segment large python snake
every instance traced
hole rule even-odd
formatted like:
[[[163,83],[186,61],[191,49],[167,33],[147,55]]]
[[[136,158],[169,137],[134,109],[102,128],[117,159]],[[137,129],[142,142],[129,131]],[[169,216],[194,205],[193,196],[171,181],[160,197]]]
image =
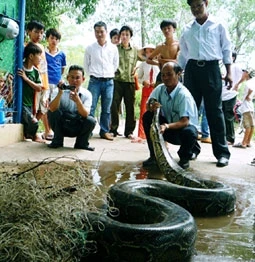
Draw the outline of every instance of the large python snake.
[[[88,240],[94,240],[97,244],[97,253],[88,255],[83,261],[90,261],[93,259],[100,261],[123,262],[127,261],[138,262],[142,262],[189,261],[193,254],[197,231],[196,225],[192,215],[207,216],[212,216],[223,215],[232,212],[235,206],[235,191],[230,187],[219,182],[215,182],[198,178],[193,174],[184,170],[177,164],[168,151],[165,145],[165,141],[159,131],[159,108],[155,113],[151,128],[151,135],[158,165],[165,177],[169,181],[165,181],[150,179],[146,180],[130,181],[115,184],[109,190],[109,204],[110,208],[100,214],[96,213],[89,213],[88,217],[94,232],[88,235]]]
[[[197,177],[192,173],[181,168],[173,158],[166,147],[163,135],[159,132],[160,126],[158,119],[160,110],[159,107],[155,113],[150,132],[158,165],[161,171],[167,180],[174,184],[168,185],[173,187],[169,192],[172,196],[170,200],[182,206],[194,215],[201,216],[215,216],[224,215],[234,211],[236,199],[235,192],[233,188],[220,182],[216,182],[209,180],[201,179]]]

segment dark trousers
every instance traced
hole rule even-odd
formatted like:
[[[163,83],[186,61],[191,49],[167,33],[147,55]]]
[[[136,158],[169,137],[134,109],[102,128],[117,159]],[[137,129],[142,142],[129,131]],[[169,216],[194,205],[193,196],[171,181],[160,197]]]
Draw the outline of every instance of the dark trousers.
[[[235,120],[234,110],[233,110],[236,103],[236,97],[233,98],[229,100],[223,101],[222,102],[222,107],[225,121],[226,131],[226,138],[228,142],[234,143],[235,139],[234,118]]]
[[[38,128],[38,121],[34,121],[35,119],[33,116],[32,111],[32,107],[24,106],[22,106],[22,116],[21,123],[23,124],[24,130],[24,136],[27,138],[34,138],[35,134],[36,135]]]
[[[114,82],[114,90],[113,99],[111,107],[111,132],[116,133],[119,126],[119,110],[122,99],[123,97],[126,111],[126,117],[124,134],[126,137],[130,134],[133,134],[136,125],[135,114],[135,87],[134,83],[115,81]]]
[[[198,132],[195,126],[191,125],[189,125],[186,127],[181,129],[175,130],[168,129],[164,132],[163,136],[164,140],[172,144],[176,145],[180,145],[180,149],[177,152],[181,160],[182,159],[189,160],[194,152],[197,156],[200,152],[200,146],[197,141],[197,138]],[[155,157],[155,154],[152,142],[150,135],[150,130],[154,113],[149,111],[146,111],[143,116],[143,125],[147,141],[148,146],[150,153],[150,157]],[[164,123],[168,123],[167,122],[164,117],[160,116],[159,120],[160,124]]]
[[[199,109],[203,96],[204,100],[205,109],[210,130],[210,134],[212,142],[212,147],[214,156],[218,159],[222,157],[229,159],[230,155],[226,139],[226,131],[223,112],[222,109],[222,102],[221,98],[222,88],[222,81],[220,69],[217,61],[210,61],[202,66],[197,64],[195,61],[189,60],[185,68],[184,79],[184,84],[189,90],[193,96],[196,103],[198,109]]]
[[[51,127],[54,132],[54,137],[52,141],[52,143],[60,145],[63,145],[64,137],[76,137],[75,147],[76,146],[82,148],[86,147],[90,144],[89,143],[88,141],[94,128],[96,124],[96,120],[93,117],[89,116],[86,118],[81,117],[78,121],[72,120],[65,118],[63,112],[60,110],[53,111],[55,112],[48,111],[48,119]]]

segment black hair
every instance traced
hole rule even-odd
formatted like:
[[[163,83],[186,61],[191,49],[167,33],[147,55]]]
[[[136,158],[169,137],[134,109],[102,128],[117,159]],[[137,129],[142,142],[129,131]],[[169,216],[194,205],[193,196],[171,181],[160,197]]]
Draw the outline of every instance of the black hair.
[[[83,76],[84,76],[85,72],[84,74],[84,68],[82,66],[76,65],[71,65],[69,68],[68,73],[70,73],[70,71],[76,70],[81,71]]]
[[[43,30],[45,29],[44,25],[40,22],[35,20],[31,20],[33,21],[30,21],[27,25],[26,29],[30,31],[32,31],[34,29]]]
[[[112,37],[116,36],[114,35],[119,35],[120,34],[118,29],[116,27],[114,30],[113,28],[110,32],[110,37],[112,40]]]
[[[169,65],[173,66],[173,69],[176,74],[181,73],[183,71],[181,67],[178,63],[171,61],[172,62],[168,62],[163,65],[164,68],[165,66]]]
[[[236,51],[232,51],[232,57],[234,58],[233,61],[234,63],[236,60],[237,56],[237,52]]]
[[[192,4],[193,0],[187,0],[187,4],[190,5]],[[202,0],[205,2],[207,0]]]
[[[61,39],[61,34],[58,30],[54,28],[51,28],[47,30],[46,33],[46,38],[49,38],[50,36],[51,35],[55,37],[59,40]]]
[[[120,34],[124,31],[129,31],[130,33],[131,38],[133,35],[133,30],[130,26],[126,25],[125,25],[121,27],[119,34]]]
[[[161,31],[164,27],[170,26],[169,25],[173,27],[175,30],[177,27],[177,23],[175,21],[171,20],[163,20],[160,24]]]
[[[23,55],[24,59],[27,59],[31,53],[32,54],[34,55],[36,54],[40,54],[42,53],[42,49],[36,44],[32,42],[30,42],[25,46]]]
[[[94,29],[97,27],[104,27],[107,32],[107,27],[106,23],[102,21],[99,21],[94,24]]]

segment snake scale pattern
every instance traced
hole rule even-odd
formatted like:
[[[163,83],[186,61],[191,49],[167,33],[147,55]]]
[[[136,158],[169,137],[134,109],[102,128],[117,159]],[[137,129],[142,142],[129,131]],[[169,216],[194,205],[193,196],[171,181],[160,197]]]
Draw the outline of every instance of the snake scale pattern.
[[[159,131],[159,109],[155,113],[151,129],[151,136],[159,168],[165,176],[166,180],[157,180],[153,179],[130,181],[115,184],[109,190],[109,208],[101,213],[89,213],[88,217],[94,232],[88,235],[88,240],[96,242],[97,248],[97,252],[89,254],[83,261],[126,262],[179,262],[189,261],[194,253],[194,249],[197,232],[196,224],[192,215],[205,216],[215,216],[227,214],[234,210],[236,198],[234,189],[222,183],[199,179],[193,174],[184,170],[177,164],[168,151],[165,145],[165,141]]]
[[[173,188],[171,190],[172,197],[168,199],[180,205],[193,214],[199,216],[216,216],[228,214],[234,211],[236,199],[235,190],[231,187],[220,182],[213,182],[215,181],[201,179],[197,177],[192,173],[181,168],[173,158],[166,147],[165,142],[162,135],[159,131],[160,126],[158,121],[159,115],[159,108],[155,113],[152,126],[151,127],[151,136],[158,165],[161,171],[167,180],[173,184],[168,185]]]

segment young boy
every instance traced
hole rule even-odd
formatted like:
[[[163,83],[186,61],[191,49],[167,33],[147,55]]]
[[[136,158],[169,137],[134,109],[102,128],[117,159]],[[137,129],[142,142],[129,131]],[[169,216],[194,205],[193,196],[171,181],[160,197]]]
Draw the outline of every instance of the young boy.
[[[38,121],[35,116],[35,111],[34,98],[36,93],[41,91],[43,87],[39,71],[36,67],[40,64],[42,51],[39,46],[31,42],[26,45],[24,52],[24,65],[23,69],[19,69],[17,73],[23,80],[22,118],[22,123],[24,126],[24,135],[26,139],[31,139],[36,142],[45,142],[37,135],[38,125]]]
[[[47,115],[48,107],[48,101],[49,95],[48,91],[49,87],[47,69],[47,64],[45,52],[43,45],[41,44],[40,43],[43,37],[44,31],[44,25],[41,23],[37,21],[33,20],[27,24],[27,33],[30,39],[30,41],[34,43],[40,47],[42,51],[40,64],[38,65],[38,69],[40,73],[42,81],[42,85],[43,87],[41,91],[42,92],[37,92],[37,96],[36,99],[35,97],[37,110],[36,117],[39,121],[41,119],[43,123],[45,131],[44,136],[46,138],[52,136],[52,132],[48,123]]]
[[[243,101],[239,109],[242,115],[242,124],[245,130],[244,132],[244,136],[242,142],[237,143],[233,145],[233,147],[242,148],[252,147],[251,146],[251,140],[253,135],[254,129],[255,120],[254,119],[254,108],[253,99],[255,92],[255,70],[252,70],[248,72],[248,79],[245,84],[244,97]]]
[[[116,28],[110,31],[110,35],[111,43],[117,45],[120,43],[120,39],[119,30]]]
[[[61,39],[61,35],[60,32],[53,28],[51,28],[46,31],[46,39],[48,43],[48,45],[45,51],[48,69],[49,89],[49,100],[51,100],[51,95],[54,89],[60,81],[65,69],[66,65],[66,56],[64,52],[60,50],[59,51],[58,45]]]
[[[171,20],[163,20],[160,25],[160,28],[165,37],[165,42],[159,44],[149,57],[147,58],[146,62],[149,64],[154,65],[158,65],[160,69],[161,71],[161,69],[166,62],[176,62],[177,57],[179,50],[179,43],[178,41],[174,39],[174,33],[177,27],[177,23],[175,21]],[[162,83],[161,77],[161,73],[159,73],[157,77],[156,86],[161,83]],[[157,58],[156,60],[154,59]]]
[[[139,82],[143,85],[142,91],[142,95],[140,107],[140,115],[138,131],[138,139],[133,140],[132,142],[142,142],[141,138],[142,139],[146,139],[146,138],[143,127],[142,120],[143,114],[145,113],[146,109],[146,103],[150,95],[154,88],[156,80],[156,78],[159,72],[159,67],[155,65],[151,65],[143,61],[138,67],[138,78]],[[143,46],[141,56],[148,58],[152,53],[155,49],[155,45],[150,44]]]

